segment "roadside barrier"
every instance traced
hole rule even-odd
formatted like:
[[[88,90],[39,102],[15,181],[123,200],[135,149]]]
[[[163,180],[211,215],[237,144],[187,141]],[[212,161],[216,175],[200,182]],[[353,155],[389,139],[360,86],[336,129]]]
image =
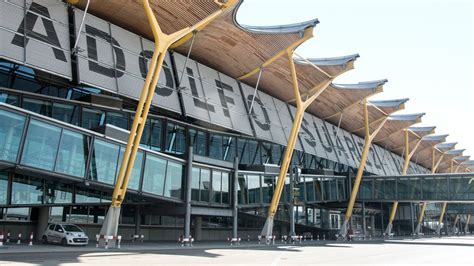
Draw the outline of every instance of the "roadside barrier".
[[[131,236],[132,242],[137,242],[139,241],[143,243],[144,239],[144,235],[133,235]]]
[[[11,234],[9,230],[7,233],[6,243],[8,243],[6,244],[10,243],[10,238]]]
[[[242,238],[232,238],[228,237],[227,240],[230,244],[232,246],[235,242],[235,244],[240,245],[241,239]]]
[[[182,248],[185,244],[188,244],[189,246],[193,246],[194,238],[193,239],[191,235],[189,238],[186,238],[182,236],[181,235],[178,239],[178,241],[181,245]]]
[[[104,241],[104,249],[109,249],[109,245],[118,249],[122,248],[121,247],[121,242],[122,236],[120,235],[115,236],[109,235],[102,235],[96,234],[96,248],[99,248],[99,245],[101,240]],[[108,242],[113,242],[111,241],[115,241],[114,245],[111,243]]]
[[[28,247],[29,246],[33,246],[33,242],[34,234],[32,231],[30,234],[29,241]]]
[[[18,245],[21,244],[21,239],[22,235],[20,232],[18,235],[17,243]]]
[[[3,245],[4,237],[3,232],[4,231],[0,232],[0,248],[4,246]]]

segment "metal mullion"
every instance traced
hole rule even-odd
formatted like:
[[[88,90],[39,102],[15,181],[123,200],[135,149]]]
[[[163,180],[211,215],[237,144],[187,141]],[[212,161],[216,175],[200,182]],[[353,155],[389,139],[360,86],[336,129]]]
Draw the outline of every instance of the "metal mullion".
[[[141,193],[143,188],[144,175],[145,169],[146,164],[145,164],[148,153],[147,153],[143,151],[142,162],[140,176],[139,181],[138,192]]]
[[[84,180],[89,180],[90,178],[90,170],[92,157],[94,153],[93,152],[95,141],[95,136],[91,136],[89,145],[88,156],[86,162],[86,166]]]
[[[57,147],[54,161],[52,171],[55,172],[56,170],[57,161],[59,154],[59,150],[61,146],[62,142],[63,132],[64,132],[64,128],[61,127],[61,129],[58,143],[58,147]]]
[[[29,115],[25,115],[25,121],[23,130],[19,145],[19,148],[16,160],[16,164],[20,164],[24,148],[24,143],[25,145],[27,135],[28,133],[29,125],[31,121],[31,116]]]

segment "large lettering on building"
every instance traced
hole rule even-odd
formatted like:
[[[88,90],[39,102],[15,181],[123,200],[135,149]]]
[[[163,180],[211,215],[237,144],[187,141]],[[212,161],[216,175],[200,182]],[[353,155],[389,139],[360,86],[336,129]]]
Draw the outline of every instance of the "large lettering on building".
[[[152,104],[161,108],[176,112],[192,118],[286,146],[292,126],[295,107],[258,90],[248,85],[177,53],[166,55],[155,92]],[[83,11],[74,8],[74,36],[79,36],[76,65],[78,81],[116,94],[135,99],[139,98],[153,52],[154,43],[108,22],[89,14],[85,17],[84,26],[79,34],[79,26],[82,21]],[[72,72],[71,48],[67,5],[58,0],[0,0],[0,57],[71,79]],[[352,134],[309,113],[305,113],[295,149],[356,168],[359,166],[364,140],[358,136]],[[378,175],[400,175],[403,158],[373,143],[370,150],[365,170]],[[409,173],[423,173],[429,171],[418,165],[410,163]]]
[[[0,57],[67,78],[72,80],[69,34],[67,8],[65,4],[55,0],[28,1],[18,0],[6,0],[0,2]]]

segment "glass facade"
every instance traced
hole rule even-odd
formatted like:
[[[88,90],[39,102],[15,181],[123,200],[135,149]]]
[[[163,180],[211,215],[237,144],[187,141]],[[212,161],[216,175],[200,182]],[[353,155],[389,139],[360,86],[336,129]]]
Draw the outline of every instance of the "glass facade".
[[[94,143],[93,152],[91,160],[90,174],[90,178],[93,180],[113,185],[115,182],[115,178],[118,165],[118,159],[120,146],[106,141],[96,139]]]
[[[8,203],[7,199],[8,181],[8,176],[6,173],[0,172],[0,205],[2,204],[6,205]]]
[[[25,124],[25,117],[21,115],[5,111],[0,109],[0,160],[12,162],[16,161],[20,144],[20,141]]]
[[[90,139],[88,136],[65,129],[64,129],[62,133],[61,142],[59,146],[55,171],[66,174],[79,177],[84,177],[85,174],[87,157],[89,153],[89,149]]]
[[[59,144],[61,132],[61,128],[36,120],[31,120],[26,138],[21,162],[26,165],[47,170],[53,170],[54,164],[55,164],[56,154]]]
[[[164,193],[164,186],[166,171],[166,160],[160,158],[152,155],[147,155],[145,163],[143,183],[143,191],[162,196]]]

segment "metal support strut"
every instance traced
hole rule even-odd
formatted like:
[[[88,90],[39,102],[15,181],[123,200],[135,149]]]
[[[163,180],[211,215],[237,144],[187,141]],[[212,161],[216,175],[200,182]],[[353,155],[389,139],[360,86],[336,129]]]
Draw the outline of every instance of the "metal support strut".
[[[423,202],[419,215],[416,228],[415,230],[415,234],[418,236],[421,235],[421,228],[423,221],[426,209],[427,203],[425,202]]]
[[[345,238],[347,235],[349,227],[349,221],[352,215],[355,202],[356,198],[359,188],[363,173],[369,153],[371,144],[373,140],[388,119],[388,115],[385,116],[380,122],[375,130],[370,134],[370,127],[368,111],[368,104],[367,99],[363,99],[364,118],[365,140],[362,154],[352,190],[350,198],[346,212],[344,221],[339,233],[339,237]]]
[[[128,140],[112,197],[111,205],[108,211],[100,232],[101,235],[117,235],[121,205],[125,197],[130,175],[134,164],[140,141],[144,128],[155,89],[166,53],[170,46],[184,37],[216,18],[226,10],[236,4],[237,0],[229,0],[224,3],[215,2],[220,5],[220,9],[216,11],[201,21],[192,26],[184,28],[171,34],[167,34],[163,33],[150,5],[148,0],[143,0],[143,6],[150,26],[152,30],[155,43],[153,55],[149,67],[148,71],[138,104]]]
[[[307,94],[304,101],[301,96],[298,83],[298,79],[293,58],[294,53],[293,48],[288,48],[286,52],[289,62],[295,99],[296,107],[293,123],[287,146],[284,153],[277,182],[270,206],[268,211],[268,215],[264,226],[260,235],[268,240],[273,234],[273,227],[274,217],[277,211],[286,176],[287,175],[293,152],[297,139],[299,130],[303,119],[304,113],[308,106],[331,84],[333,77],[328,75],[325,81],[321,82],[310,90],[311,94]]]
[[[420,136],[419,138],[412,150],[410,152],[409,137],[409,130],[405,128],[404,135],[404,141],[405,145],[404,150],[404,162],[401,175],[404,176],[406,175],[409,167],[409,163],[412,157],[415,153],[420,144],[421,144],[422,139]],[[385,236],[389,237],[393,236],[392,232],[393,226],[393,221],[394,221],[398,206],[398,202],[393,202],[388,224],[387,225],[385,232]]]

